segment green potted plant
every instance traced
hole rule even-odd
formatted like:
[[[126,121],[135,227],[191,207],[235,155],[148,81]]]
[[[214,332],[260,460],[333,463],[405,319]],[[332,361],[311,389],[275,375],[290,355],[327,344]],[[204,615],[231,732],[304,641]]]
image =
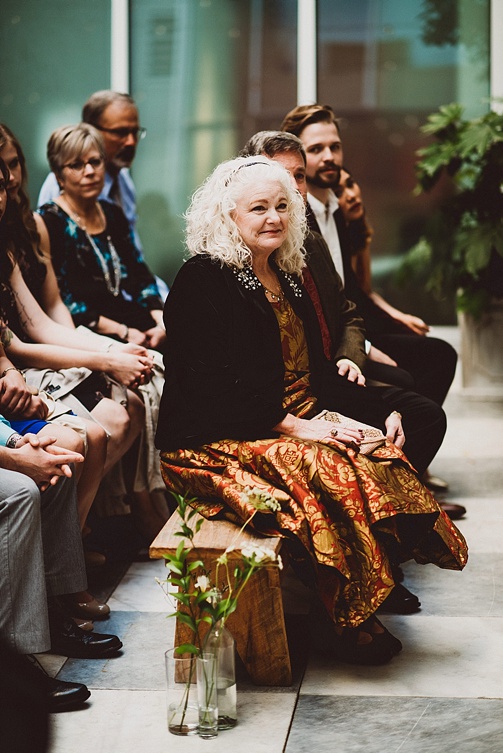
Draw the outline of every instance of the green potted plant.
[[[456,103],[443,106],[430,116],[421,131],[434,139],[417,153],[416,171],[418,182],[416,194],[428,192],[441,183],[446,193],[438,209],[431,217],[420,240],[405,258],[404,269],[407,273],[420,271],[428,290],[439,298],[454,293],[462,332],[463,386],[473,385],[474,370],[483,371],[491,383],[503,381],[503,360],[501,356],[501,332],[495,335],[493,329],[503,325],[503,114],[493,111],[472,120],[463,119],[463,107]]]

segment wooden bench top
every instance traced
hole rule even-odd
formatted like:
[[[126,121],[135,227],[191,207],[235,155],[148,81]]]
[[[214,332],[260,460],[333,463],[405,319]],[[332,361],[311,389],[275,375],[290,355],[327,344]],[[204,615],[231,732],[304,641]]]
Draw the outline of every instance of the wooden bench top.
[[[249,527],[240,533],[238,525],[225,520],[204,520],[200,530],[194,537],[194,545],[198,550],[200,554],[222,552],[232,545],[241,546],[252,545],[264,546],[279,554],[282,542],[282,538],[278,536],[272,537],[262,536]],[[165,553],[174,551],[180,543],[181,537],[174,534],[180,530],[181,519],[176,510],[163,527],[152,543],[149,549],[149,556],[153,559],[161,559]],[[191,520],[191,527],[195,527],[196,521],[202,517],[198,514]]]

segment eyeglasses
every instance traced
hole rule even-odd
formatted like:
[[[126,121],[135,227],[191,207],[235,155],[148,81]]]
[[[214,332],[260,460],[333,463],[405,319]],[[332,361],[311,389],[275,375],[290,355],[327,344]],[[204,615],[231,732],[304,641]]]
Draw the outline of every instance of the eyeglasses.
[[[133,128],[108,128],[97,125],[95,127],[99,130],[110,134],[117,138],[122,140],[126,139],[130,134],[138,141],[143,139],[147,133],[147,129],[143,127]]]
[[[65,168],[69,168],[73,172],[77,174],[82,174],[84,171],[87,165],[89,165],[95,170],[100,169],[104,164],[104,159],[100,157],[95,157],[85,161],[83,160],[77,160],[71,163],[64,164],[62,167]]]

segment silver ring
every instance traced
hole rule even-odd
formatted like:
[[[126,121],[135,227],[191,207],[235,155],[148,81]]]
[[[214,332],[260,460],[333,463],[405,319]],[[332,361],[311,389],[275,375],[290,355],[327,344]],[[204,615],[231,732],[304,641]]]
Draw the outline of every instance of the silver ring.
[[[338,431],[335,429],[334,429],[330,431],[330,435],[335,438],[338,434]]]

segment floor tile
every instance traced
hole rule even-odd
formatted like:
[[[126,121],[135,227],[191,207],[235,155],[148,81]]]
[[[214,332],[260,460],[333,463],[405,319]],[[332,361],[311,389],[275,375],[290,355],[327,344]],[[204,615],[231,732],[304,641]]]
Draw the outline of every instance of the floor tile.
[[[221,732],[215,740],[201,740],[197,737],[185,738],[172,735],[167,731],[166,714],[166,691],[94,690],[86,709],[53,716],[54,742],[50,753],[84,753],[89,750],[95,753],[197,753],[205,752],[235,753],[250,749],[257,753],[282,753],[296,699],[295,695],[274,695],[273,699],[267,699],[261,695],[240,693],[238,697],[238,724],[234,729]],[[83,742],[79,749],[78,740]]]
[[[118,634],[123,643],[123,649],[118,656],[107,659],[97,660],[69,659],[60,674],[60,678],[66,680],[79,680],[92,688],[148,690],[160,690],[165,687],[164,670],[164,652],[173,645],[174,620],[166,618],[164,614],[153,612],[113,612],[110,619],[98,626],[95,622],[95,631]]]
[[[108,601],[111,610],[128,611],[136,610],[141,612],[154,611],[167,614],[173,610],[161,586],[157,583],[156,578],[162,581],[166,578],[167,572],[163,560],[150,560],[152,561],[132,563],[128,570]]]
[[[414,563],[406,563],[403,567],[405,575],[404,585],[420,598],[422,611],[417,616],[457,616],[461,619],[468,617],[503,617],[503,588],[501,588],[501,574],[503,570],[503,553],[481,553],[477,551],[470,551],[468,563],[462,572],[441,570],[430,565],[421,566]]]
[[[446,501],[450,501],[452,496],[461,498],[466,497],[472,498],[481,497],[496,497],[501,499],[503,491],[503,463],[501,457],[475,458],[471,456],[451,458],[439,455],[431,467],[432,472],[446,480],[449,484],[449,495]]]
[[[342,753],[445,753],[450,750],[460,753],[501,753],[503,737],[503,701],[430,698],[387,698],[365,697],[361,698],[309,695],[300,697],[285,753],[334,753],[338,751]]]

